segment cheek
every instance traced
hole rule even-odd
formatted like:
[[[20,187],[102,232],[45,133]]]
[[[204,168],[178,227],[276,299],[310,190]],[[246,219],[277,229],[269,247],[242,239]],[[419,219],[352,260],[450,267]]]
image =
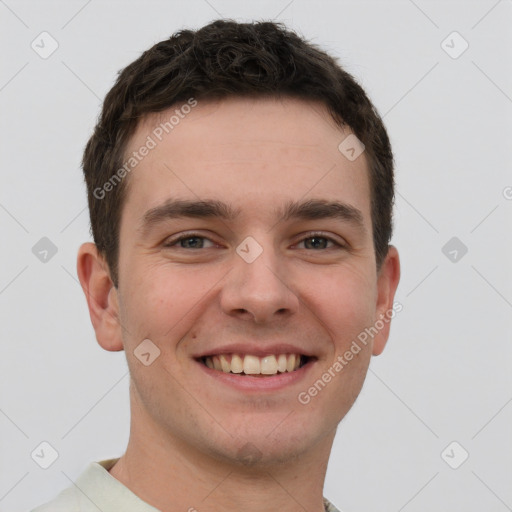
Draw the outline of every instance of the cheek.
[[[373,322],[376,305],[376,284],[369,276],[369,274],[353,267],[348,266],[341,269],[333,269],[327,274],[316,280],[317,284],[307,295],[312,310],[318,315],[321,322],[328,330],[330,336],[334,338],[335,348],[339,351],[369,325]]]
[[[202,311],[215,284],[222,276],[210,270],[206,272],[191,272],[190,268],[184,267],[176,267],[171,268],[169,263],[164,262],[157,265],[146,265],[142,268],[133,267],[122,291],[123,301],[122,316],[128,331],[127,335],[132,338],[141,336],[155,339],[155,342],[165,339],[166,341],[162,348],[167,347],[170,339],[179,340],[190,328],[190,323]]]

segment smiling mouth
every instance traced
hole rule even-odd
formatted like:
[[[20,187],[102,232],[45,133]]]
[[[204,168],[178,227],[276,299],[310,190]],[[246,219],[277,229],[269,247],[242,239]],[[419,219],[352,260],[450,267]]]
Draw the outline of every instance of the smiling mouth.
[[[268,377],[289,372],[293,372],[301,368],[315,358],[299,354],[273,354],[262,357],[253,355],[225,354],[200,357],[198,361],[211,369],[230,374],[258,376],[264,376]]]

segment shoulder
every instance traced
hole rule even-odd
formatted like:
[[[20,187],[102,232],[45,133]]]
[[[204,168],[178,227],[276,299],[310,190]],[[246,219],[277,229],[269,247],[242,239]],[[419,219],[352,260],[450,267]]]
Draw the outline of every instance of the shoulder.
[[[41,505],[31,511],[32,512],[85,512],[89,509],[84,509],[81,504],[76,490],[72,488],[67,488],[61,492],[51,501]]]
[[[90,463],[73,484],[64,489],[52,500],[37,507],[29,512],[97,512],[101,510],[98,506],[96,492],[108,494],[112,492],[113,487],[115,491],[114,479],[109,476],[108,469],[119,459],[110,459],[102,461]]]
[[[325,498],[324,499],[324,508],[325,512],[343,512],[339,510],[331,503]]]

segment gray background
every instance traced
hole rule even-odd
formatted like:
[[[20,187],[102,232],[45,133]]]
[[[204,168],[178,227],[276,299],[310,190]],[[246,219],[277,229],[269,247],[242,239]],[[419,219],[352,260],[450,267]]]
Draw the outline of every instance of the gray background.
[[[403,273],[397,296],[404,309],[395,319],[386,352],[373,360],[363,392],[340,427],[329,466],[324,494],[345,512],[396,511],[512,511],[512,359],[511,328],[512,296],[511,245],[512,179],[510,154],[512,135],[512,4],[511,0],[460,1],[260,1],[208,0],[128,2],[72,1],[65,2],[0,0],[0,37],[4,55],[0,71],[0,125],[1,155],[0,224],[1,228],[0,317],[2,356],[0,360],[0,511],[22,511],[48,500],[77,477],[89,462],[122,455],[129,435],[128,378],[124,353],[107,353],[97,345],[74,267],[78,245],[89,238],[85,191],[79,166],[83,147],[91,132],[103,98],[120,70],[147,48],[182,27],[198,27],[215,18],[279,19],[333,53],[361,81],[384,118],[396,153],[397,175],[396,230],[393,242],[400,249]],[[60,456],[47,470],[41,468],[30,456],[43,440],[51,444]],[[45,60],[31,48],[32,41],[48,50],[51,42],[38,34],[46,30],[60,46]],[[44,256],[46,236],[58,249]],[[449,466],[459,463],[466,450],[470,456],[457,470]],[[454,246],[442,247],[455,236]]]

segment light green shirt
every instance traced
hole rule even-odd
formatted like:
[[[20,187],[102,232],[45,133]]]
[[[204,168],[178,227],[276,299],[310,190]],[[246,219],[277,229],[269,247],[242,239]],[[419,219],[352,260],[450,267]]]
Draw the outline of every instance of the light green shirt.
[[[111,459],[97,462],[92,462],[78,478],[74,484],[64,490],[53,500],[32,510],[32,512],[161,512],[142,500],[108,472],[119,459]],[[339,512],[334,506],[324,499],[325,512]]]

